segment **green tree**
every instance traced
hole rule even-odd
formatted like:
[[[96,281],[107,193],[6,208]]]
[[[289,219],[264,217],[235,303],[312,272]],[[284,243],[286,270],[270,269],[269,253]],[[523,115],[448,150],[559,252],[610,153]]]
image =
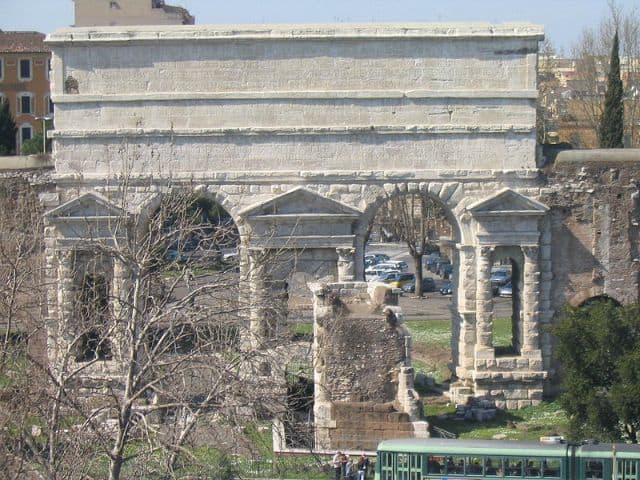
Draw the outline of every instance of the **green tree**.
[[[623,86],[620,74],[619,45],[618,32],[616,31],[611,52],[611,56],[607,90],[605,96],[605,100],[604,111],[600,122],[599,131],[599,142],[601,148],[623,148],[624,120],[624,100]]]
[[[5,100],[0,102],[0,155],[6,155],[15,152],[17,128],[9,107],[9,102]]]
[[[558,340],[557,355],[563,370],[563,384],[565,392],[560,399],[570,419],[570,434],[573,439],[593,438],[603,441],[631,441],[638,444],[640,424],[640,305],[621,307],[609,298],[590,303],[578,308],[566,307],[560,321],[552,330]]]
[[[43,138],[41,133],[37,133],[30,139],[23,142],[21,151],[23,155],[31,155],[43,153]]]

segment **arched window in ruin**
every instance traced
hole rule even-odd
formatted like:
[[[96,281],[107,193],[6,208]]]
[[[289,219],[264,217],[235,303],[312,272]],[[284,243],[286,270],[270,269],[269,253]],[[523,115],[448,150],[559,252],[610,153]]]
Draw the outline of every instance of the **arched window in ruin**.
[[[496,356],[519,355],[522,349],[524,331],[523,324],[522,301],[523,279],[523,256],[520,247],[508,247],[503,246],[495,248],[493,256],[493,264],[491,270],[491,286],[494,299],[493,306],[493,345]]]
[[[107,335],[109,328],[109,283],[105,275],[92,272],[83,274],[77,297],[76,308],[78,319],[75,360],[79,362],[91,361],[96,359],[101,360],[112,359],[111,343]]]

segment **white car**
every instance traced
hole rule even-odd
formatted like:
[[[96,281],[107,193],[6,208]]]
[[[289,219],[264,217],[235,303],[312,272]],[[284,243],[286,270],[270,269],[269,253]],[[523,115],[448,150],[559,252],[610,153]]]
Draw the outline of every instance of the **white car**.
[[[369,282],[374,280],[376,281],[384,274],[390,272],[395,272],[400,273],[400,270],[382,268],[384,269],[378,269],[376,264],[376,266],[368,268],[365,272],[365,280]]]
[[[408,270],[408,266],[406,262],[390,260],[385,262],[375,265],[375,268],[390,270],[398,270],[404,272]]]

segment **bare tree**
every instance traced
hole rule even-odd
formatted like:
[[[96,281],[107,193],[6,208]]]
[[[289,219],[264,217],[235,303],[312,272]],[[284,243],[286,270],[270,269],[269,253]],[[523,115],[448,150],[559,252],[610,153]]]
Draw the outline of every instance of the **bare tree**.
[[[224,262],[220,248],[238,242],[238,231],[218,204],[201,197],[189,187],[164,189],[150,216],[139,212],[136,205],[128,205],[129,198],[152,197],[151,192],[137,197],[130,195],[128,182],[123,181],[111,200],[120,212],[107,218],[88,211],[72,244],[59,247],[55,264],[46,267],[52,277],[63,271],[64,292],[51,295],[58,301],[61,294],[63,315],[47,320],[37,308],[28,333],[49,331],[49,358],[28,352],[23,356],[30,374],[29,381],[13,382],[5,404],[10,408],[5,419],[16,434],[6,440],[0,454],[12,461],[16,478],[25,478],[25,472],[40,471],[47,479],[178,477],[184,472],[223,478],[232,473],[230,464],[225,464],[225,473],[196,455],[197,437],[208,438],[211,447],[222,452],[237,451],[242,442],[236,427],[256,420],[282,416],[285,408],[284,362],[276,358],[279,338],[271,338],[269,342],[249,342],[248,314],[250,296],[237,294],[241,278],[237,265]],[[39,300],[35,294],[41,286],[42,242],[24,241],[40,228],[27,225],[23,219],[16,219],[14,228],[0,222],[0,228],[16,241],[1,244],[10,252],[3,256],[2,272],[7,292],[0,307],[10,313],[4,316],[16,324],[21,311],[31,312],[29,300]],[[18,367],[10,362],[11,329],[6,329],[0,374],[21,379]],[[260,295],[262,310],[272,318],[282,317],[283,303]],[[20,263],[36,257],[33,273]],[[263,259],[274,263],[273,255]],[[39,220],[38,208],[32,214]]]
[[[34,371],[29,360],[31,356],[41,359],[44,353],[41,341],[44,336],[40,320],[41,274],[43,245],[41,237],[41,210],[36,192],[26,181],[19,178],[4,179],[0,185],[0,200],[2,204],[0,211],[0,394],[0,462],[3,466],[3,475],[7,478],[28,478],[30,470],[25,457],[26,442],[31,438],[31,427],[37,427],[31,421],[30,415],[40,399],[39,390],[34,384]]]
[[[559,81],[556,74],[557,64],[557,57],[555,49],[549,40],[545,39],[541,44],[539,48],[538,82],[538,96],[536,116],[537,140],[539,144],[543,144],[548,141],[547,134],[557,129],[558,104],[560,97],[560,89]]]
[[[573,98],[570,102],[570,108],[581,132],[581,144],[587,146],[597,146],[598,129],[604,106],[604,95],[606,88],[606,76],[609,69],[610,54],[615,33],[619,32],[620,46],[620,57],[624,89],[625,121],[625,133],[634,147],[636,140],[636,125],[640,108],[640,14],[636,8],[626,8],[620,5],[614,0],[608,0],[609,13],[597,27],[585,29],[577,43],[572,47],[572,55],[576,62],[576,77],[571,86]]]
[[[423,296],[422,281],[423,276],[422,261],[423,256],[438,249],[438,238],[448,224],[445,218],[443,209],[440,203],[431,198],[427,192],[402,193],[397,191],[387,196],[387,200],[380,208],[374,221],[387,229],[396,237],[407,244],[410,254],[414,260],[415,272],[415,292],[417,296]]]

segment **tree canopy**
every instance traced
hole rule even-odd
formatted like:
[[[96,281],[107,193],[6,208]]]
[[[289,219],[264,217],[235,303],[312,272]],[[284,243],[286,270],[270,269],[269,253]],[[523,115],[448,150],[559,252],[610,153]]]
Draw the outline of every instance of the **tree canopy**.
[[[16,147],[16,136],[17,130],[15,122],[10,111],[9,102],[0,100],[0,155],[5,155],[14,152]]]
[[[611,53],[610,68],[608,78],[608,84],[605,99],[604,109],[599,128],[599,139],[601,148],[623,148],[624,118],[624,99],[623,86],[620,74],[619,45],[618,32],[615,32]]]
[[[560,322],[552,329],[558,340],[557,355],[563,370],[563,384],[565,392],[560,399],[570,419],[570,435],[575,439],[593,438],[602,441],[631,441],[638,444],[640,423],[640,305],[620,306],[611,299],[604,298],[587,304],[579,308],[567,307],[563,313]]]

